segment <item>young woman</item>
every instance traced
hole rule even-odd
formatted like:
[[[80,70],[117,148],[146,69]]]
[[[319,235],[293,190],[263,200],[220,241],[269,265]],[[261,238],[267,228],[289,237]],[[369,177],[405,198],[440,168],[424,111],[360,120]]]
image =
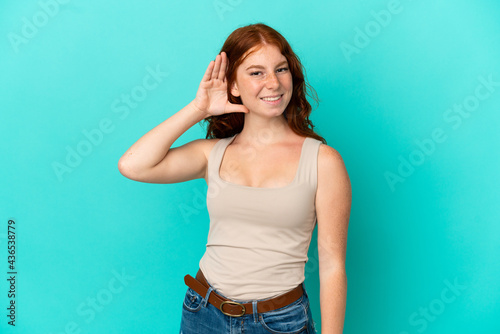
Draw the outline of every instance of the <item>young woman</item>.
[[[272,28],[260,23],[235,29],[226,40],[219,55],[208,66],[194,99],[182,109],[144,135],[125,152],[117,164],[121,173],[132,180],[154,183],[175,183],[203,177],[207,183],[207,207],[210,217],[210,227],[206,249],[196,276],[186,275],[185,282],[188,286],[182,308],[181,333],[316,333],[304,281],[305,264],[314,226],[318,223],[318,253],[322,334],[342,334],[344,320],[347,286],[345,263],[347,233],[351,202],[351,186],[345,166],[339,153],[327,145],[325,140],[311,129],[315,127],[308,118],[312,109],[306,98],[306,86],[301,63],[284,37]],[[207,139],[198,139],[176,148],[170,147],[185,131],[200,121],[208,122]]]

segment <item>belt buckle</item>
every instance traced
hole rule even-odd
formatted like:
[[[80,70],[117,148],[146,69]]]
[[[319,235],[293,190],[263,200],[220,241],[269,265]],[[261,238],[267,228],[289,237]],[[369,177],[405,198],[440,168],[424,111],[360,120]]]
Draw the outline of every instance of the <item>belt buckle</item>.
[[[220,304],[219,308],[223,314],[233,317],[240,317],[244,315],[246,310],[244,305],[240,303],[232,301],[224,301]],[[226,304],[238,305],[242,307],[242,313],[238,315],[234,315],[227,313],[223,311],[223,305]]]

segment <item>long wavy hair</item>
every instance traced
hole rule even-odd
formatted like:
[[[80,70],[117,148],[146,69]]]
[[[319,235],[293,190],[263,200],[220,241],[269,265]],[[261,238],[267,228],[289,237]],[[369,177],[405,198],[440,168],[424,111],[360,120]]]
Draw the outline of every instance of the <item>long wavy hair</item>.
[[[286,57],[293,81],[293,90],[291,99],[284,112],[284,116],[292,130],[300,136],[312,137],[327,144],[326,140],[314,131],[314,126],[309,119],[312,109],[305,95],[311,96],[318,104],[317,94],[304,78],[304,69],[298,57],[293,51],[286,39],[278,32],[272,28],[262,23],[257,23],[238,28],[229,35],[221,49],[227,54],[228,66],[226,73],[227,87],[227,94],[229,102],[235,104],[242,104],[241,98],[233,96],[230,91],[233,83],[236,79],[236,70],[246,57],[264,45],[274,45],[278,47],[282,55]],[[244,124],[244,113],[235,112],[205,118],[201,121],[208,123],[206,138],[226,138],[241,132]],[[313,92],[312,97],[309,93],[309,89]],[[252,52],[246,53],[253,48]]]

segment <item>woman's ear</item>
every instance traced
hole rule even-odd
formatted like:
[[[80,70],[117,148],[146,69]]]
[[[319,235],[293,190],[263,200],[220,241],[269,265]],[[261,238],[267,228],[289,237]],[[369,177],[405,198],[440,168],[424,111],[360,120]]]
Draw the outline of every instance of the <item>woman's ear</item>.
[[[236,82],[233,82],[231,89],[231,94],[235,97],[239,97],[240,95]]]

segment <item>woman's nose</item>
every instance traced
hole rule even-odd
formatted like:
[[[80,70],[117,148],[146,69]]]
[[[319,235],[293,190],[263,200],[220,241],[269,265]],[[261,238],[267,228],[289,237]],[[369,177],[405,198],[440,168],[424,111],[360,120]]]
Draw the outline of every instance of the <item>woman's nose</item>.
[[[273,73],[269,75],[266,80],[266,84],[267,88],[279,87],[280,83],[276,75],[276,74]]]

